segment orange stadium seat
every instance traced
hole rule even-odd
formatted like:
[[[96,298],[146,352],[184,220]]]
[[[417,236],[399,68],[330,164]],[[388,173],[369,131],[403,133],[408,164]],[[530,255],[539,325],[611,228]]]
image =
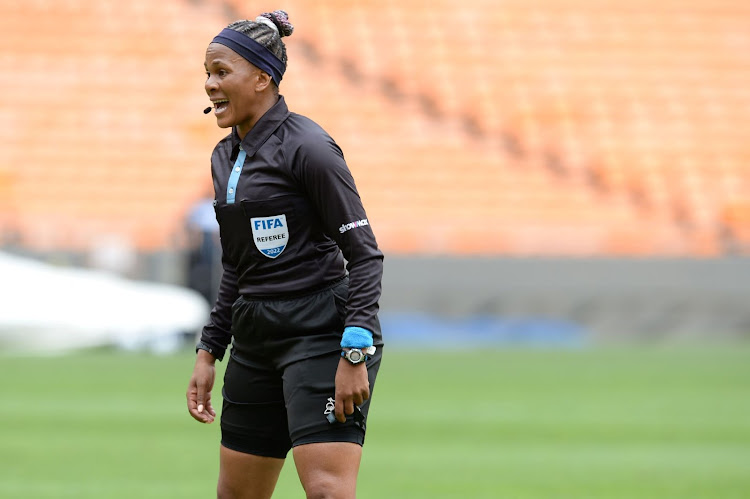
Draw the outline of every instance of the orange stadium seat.
[[[750,197],[744,199],[731,201],[726,204],[722,213],[725,226],[726,233],[733,243],[735,252],[745,253],[750,251]]]
[[[446,0],[287,1],[284,5],[297,29],[287,40],[290,65],[281,89],[293,110],[317,120],[340,144],[355,175],[383,249],[397,253],[613,255],[716,255],[745,244],[747,220],[731,200],[750,191],[750,53],[745,44],[750,7],[730,0],[636,1],[624,5],[587,0],[506,1],[474,0],[460,4]],[[86,250],[107,232],[124,236],[144,252],[171,247],[187,210],[211,182],[208,161],[214,143],[226,133],[199,112],[208,103],[203,92],[203,53],[208,42],[227,22],[276,8],[279,2],[148,0],[114,3],[104,0],[9,2],[0,5],[0,57],[13,71],[3,79],[1,115],[9,126],[0,132],[0,229],[19,232],[22,243],[34,248]]]

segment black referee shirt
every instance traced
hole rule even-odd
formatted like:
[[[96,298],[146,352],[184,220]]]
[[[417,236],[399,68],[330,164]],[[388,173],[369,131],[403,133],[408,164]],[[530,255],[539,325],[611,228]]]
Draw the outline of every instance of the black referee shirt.
[[[232,305],[240,295],[262,299],[304,292],[344,277],[348,269],[350,282],[345,325],[363,327],[373,332],[375,345],[382,343],[377,315],[381,286],[383,254],[378,247],[353,179],[338,145],[321,127],[308,118],[288,111],[284,98],[280,97],[277,103],[263,115],[241,142],[235,130],[216,145],[211,158],[215,197],[214,203],[221,236],[224,269],[217,300],[200,339],[221,359],[231,339]]]

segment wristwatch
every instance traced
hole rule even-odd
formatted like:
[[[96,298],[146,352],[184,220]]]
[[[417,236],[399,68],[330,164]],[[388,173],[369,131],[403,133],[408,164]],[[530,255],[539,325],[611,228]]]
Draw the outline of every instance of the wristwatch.
[[[196,355],[198,352],[198,350],[204,350],[211,354],[212,355],[216,356],[212,348],[207,345],[201,341],[196,345]]]
[[[341,355],[352,364],[356,365],[357,364],[364,362],[368,359],[368,356],[373,355],[376,351],[376,347],[372,346],[365,349],[357,348],[350,348],[342,350]]]

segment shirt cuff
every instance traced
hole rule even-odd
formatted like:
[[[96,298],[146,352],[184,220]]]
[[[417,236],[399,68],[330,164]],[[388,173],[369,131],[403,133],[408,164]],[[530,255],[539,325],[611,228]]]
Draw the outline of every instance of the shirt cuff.
[[[222,361],[226,351],[226,348],[219,348],[211,344],[209,344],[201,340],[196,346],[196,354],[201,349],[206,351],[213,355],[217,360]]]

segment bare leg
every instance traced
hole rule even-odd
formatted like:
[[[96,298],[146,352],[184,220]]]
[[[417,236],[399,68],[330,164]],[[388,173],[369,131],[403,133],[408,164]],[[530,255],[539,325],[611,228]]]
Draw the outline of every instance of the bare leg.
[[[356,495],[356,482],[360,464],[362,449],[358,444],[346,442],[327,442],[299,445],[293,449],[294,460],[299,477],[308,499],[354,499]]]
[[[284,459],[258,456],[239,452],[220,446],[220,468],[217,495],[218,499],[267,499],[271,497],[284,463]]]

